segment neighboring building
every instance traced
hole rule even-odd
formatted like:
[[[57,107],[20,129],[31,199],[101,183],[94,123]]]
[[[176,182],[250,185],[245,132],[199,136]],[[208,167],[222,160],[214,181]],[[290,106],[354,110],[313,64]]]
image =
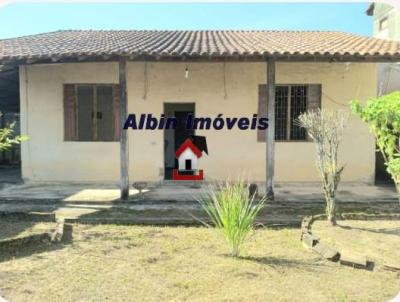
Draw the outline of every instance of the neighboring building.
[[[388,4],[380,3],[372,3],[369,7],[366,13],[373,18],[373,37],[395,41],[400,41],[400,10],[395,8]],[[400,63],[395,63],[391,64],[378,64],[378,94],[380,95],[388,93],[396,90],[400,90]]]
[[[315,167],[315,148],[306,135],[294,122],[299,114],[309,109],[348,109],[349,100],[358,99],[365,100],[376,95],[376,63],[400,60],[400,44],[336,32],[266,31],[60,31],[6,40],[0,40],[0,64],[20,66],[21,122],[22,132],[31,138],[22,144],[22,176],[27,181],[50,182],[90,182],[115,183],[122,179],[123,187],[127,186],[127,173],[133,181],[159,182],[172,176],[167,171],[172,167],[176,149],[191,134],[206,136],[211,153],[201,163],[206,180],[234,179],[238,176],[247,176],[251,181],[266,182],[271,188],[274,180],[282,182],[296,181],[307,182],[319,181],[319,177]],[[179,127],[172,133],[161,130],[120,130],[126,112],[171,116],[193,114],[197,117],[216,117],[220,112],[225,117],[251,117],[255,112],[274,120],[275,131],[234,130],[199,130],[189,134]],[[367,126],[356,117],[351,115],[340,153],[340,161],[346,164],[342,181],[373,183],[375,172],[375,144]]]
[[[368,15],[373,17],[373,37],[395,41],[400,41],[400,10],[395,8],[388,4],[382,3],[372,3],[366,12]],[[396,63],[383,63],[377,64],[377,83],[378,95],[383,95],[395,91],[400,90],[400,65],[397,61]],[[383,157],[380,153],[376,153],[376,182],[392,182],[390,175],[387,172]]]
[[[400,40],[400,11],[392,6],[388,4],[382,3],[372,3],[366,12],[368,16],[373,16],[373,35],[378,38],[392,40]]]

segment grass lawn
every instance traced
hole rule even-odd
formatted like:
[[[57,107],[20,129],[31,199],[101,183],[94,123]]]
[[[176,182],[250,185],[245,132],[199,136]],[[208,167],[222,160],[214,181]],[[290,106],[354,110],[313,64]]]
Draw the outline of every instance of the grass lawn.
[[[251,236],[241,259],[235,259],[227,255],[228,251],[222,238],[212,230],[206,228],[156,227],[103,225],[74,225],[73,238],[71,243],[49,246],[43,248],[35,247],[25,250],[24,254],[14,259],[4,258],[0,264],[0,294],[11,301],[215,301],[386,301],[397,294],[400,288],[400,280],[395,273],[378,271],[372,272],[344,267],[320,259],[310,251],[304,249],[299,241],[300,229],[259,229]]]
[[[313,225],[313,233],[321,237],[322,241],[335,247],[343,254],[355,254],[367,256],[373,260],[377,265],[392,264],[400,267],[400,221],[368,221],[346,220],[344,221],[338,221],[338,226],[333,228],[328,226],[325,221],[316,221]]]

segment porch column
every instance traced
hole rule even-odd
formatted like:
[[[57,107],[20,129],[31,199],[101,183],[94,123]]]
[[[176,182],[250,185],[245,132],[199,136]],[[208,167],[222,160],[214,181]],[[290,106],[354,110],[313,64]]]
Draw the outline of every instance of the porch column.
[[[120,182],[121,200],[127,200],[129,195],[129,180],[128,167],[129,157],[128,140],[127,131],[121,127],[120,140]],[[120,98],[120,115],[122,126],[127,118],[127,95],[126,72],[126,57],[120,57],[119,62],[119,76]]]
[[[266,193],[269,198],[274,198],[274,166],[275,144],[275,59],[269,58],[267,62],[267,106],[268,118],[269,122],[268,124],[268,128],[266,132],[266,144],[267,142],[266,151]]]

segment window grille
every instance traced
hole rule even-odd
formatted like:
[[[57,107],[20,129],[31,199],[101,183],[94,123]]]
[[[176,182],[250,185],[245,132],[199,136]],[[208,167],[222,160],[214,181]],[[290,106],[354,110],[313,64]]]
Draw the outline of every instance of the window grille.
[[[276,87],[275,112],[275,138],[277,141],[300,140],[306,140],[306,130],[296,125],[296,120],[300,114],[304,113],[307,109],[308,97],[308,89],[307,85],[280,85]]]
[[[291,86],[290,110],[290,140],[306,140],[306,133],[305,129],[295,124],[298,116],[307,111],[307,86]]]
[[[296,125],[295,121],[296,121],[299,115],[307,111],[314,111],[321,107],[322,84],[277,84],[275,91],[275,141],[305,141],[309,139],[305,130]],[[258,87],[258,115],[261,117],[267,117],[268,91],[267,92],[268,85],[260,84]],[[257,140],[260,142],[266,142],[266,133],[268,130],[261,130],[259,129],[257,133]]]
[[[276,94],[275,101],[275,140],[286,140],[287,134],[287,130],[288,104],[287,99],[288,101],[288,94],[289,90],[288,86],[277,86],[275,96]]]

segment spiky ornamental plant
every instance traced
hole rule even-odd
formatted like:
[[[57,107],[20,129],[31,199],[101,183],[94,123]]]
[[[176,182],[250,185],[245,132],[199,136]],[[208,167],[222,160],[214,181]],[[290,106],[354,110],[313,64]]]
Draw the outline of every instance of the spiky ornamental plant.
[[[209,193],[200,200],[200,202],[212,221],[216,228],[221,231],[230,248],[232,257],[239,257],[242,246],[253,227],[255,219],[264,206],[265,198],[261,198],[256,201],[255,194],[250,195],[249,190],[249,186],[244,181],[240,180],[233,183],[226,182],[224,185],[220,185],[211,188]]]
[[[370,130],[376,138],[376,143],[380,152],[383,156],[388,172],[391,176],[396,186],[398,196],[400,202],[400,90],[392,93],[368,100],[364,107],[362,106],[359,101],[351,101],[351,107],[353,112],[369,125]]]
[[[322,182],[325,200],[326,200],[326,213],[328,224],[332,225],[336,225],[336,193],[344,167],[339,165],[338,160],[338,155],[339,145],[343,137],[346,122],[348,118],[348,114],[343,111],[325,111],[320,109],[313,111],[309,111],[300,115],[298,119],[297,124],[306,129],[308,134],[312,139],[315,145],[317,153],[317,166]]]

